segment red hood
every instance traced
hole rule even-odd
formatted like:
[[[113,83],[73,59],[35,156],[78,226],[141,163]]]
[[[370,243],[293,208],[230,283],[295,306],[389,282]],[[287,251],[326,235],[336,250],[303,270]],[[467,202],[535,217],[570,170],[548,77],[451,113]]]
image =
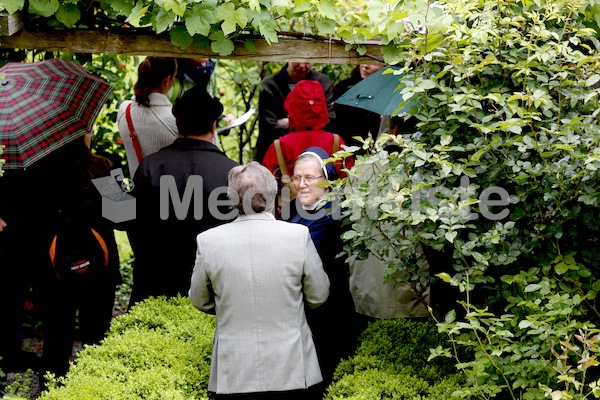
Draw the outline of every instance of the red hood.
[[[303,80],[297,83],[285,100],[284,107],[289,116],[289,125],[291,131],[296,131],[319,130],[325,127],[328,122],[328,110],[323,89],[319,81]]]

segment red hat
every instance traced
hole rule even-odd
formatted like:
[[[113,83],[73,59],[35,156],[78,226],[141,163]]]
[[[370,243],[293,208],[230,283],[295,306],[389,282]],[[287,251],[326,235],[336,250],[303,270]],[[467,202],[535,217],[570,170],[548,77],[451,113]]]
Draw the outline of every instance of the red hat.
[[[308,80],[303,80],[297,83],[285,100],[284,107],[289,116],[289,125],[291,131],[302,131],[319,130],[325,127],[328,122],[328,110],[323,89],[321,85],[318,81]]]

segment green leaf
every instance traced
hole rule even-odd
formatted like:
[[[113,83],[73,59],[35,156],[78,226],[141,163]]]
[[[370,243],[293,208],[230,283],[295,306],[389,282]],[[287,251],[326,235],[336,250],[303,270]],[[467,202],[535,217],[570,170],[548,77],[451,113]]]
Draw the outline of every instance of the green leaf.
[[[25,0],[3,0],[2,4],[8,13],[11,14],[15,13],[15,12],[23,9],[25,4]]]
[[[343,233],[342,238],[345,241],[350,240],[356,237],[357,236],[357,232],[353,230],[348,230]]]
[[[177,46],[183,50],[187,48],[192,45],[193,41],[192,37],[184,27],[179,25],[171,29],[169,33],[173,45]]]
[[[336,24],[334,20],[330,19],[326,18],[328,19],[321,19],[317,20],[316,24],[319,31],[319,33],[326,35],[330,35],[335,33],[336,29]]]
[[[335,3],[330,0],[321,0],[317,2],[317,7],[321,15],[322,15],[328,19],[332,19],[332,20],[336,18],[337,7],[336,7]],[[319,31],[319,33],[324,33],[320,31]]]
[[[534,292],[539,290],[542,286],[541,284],[530,284],[525,287],[524,292]]]
[[[416,149],[412,152],[414,152],[414,154],[422,160],[426,161],[428,159],[429,155],[428,153],[420,149]]]
[[[255,52],[257,48],[254,40],[250,38],[247,38],[244,43],[244,47],[247,51],[251,52]]]
[[[598,74],[594,74],[586,80],[586,86],[589,87],[593,86],[600,81],[600,75]]]
[[[225,38],[222,31],[218,31],[210,35],[209,39],[211,40],[211,49],[215,52],[222,56],[230,55],[235,49],[234,44],[231,40]]]
[[[271,23],[260,24],[259,26],[259,30],[264,39],[266,40],[268,44],[275,43],[279,42],[278,41],[277,26],[275,22],[271,20],[268,21]]]
[[[133,8],[135,4],[131,3],[130,1],[124,0],[117,0],[110,2],[110,4],[111,8],[120,14],[126,16],[130,15]]]
[[[449,242],[453,243],[455,238],[456,238],[457,234],[457,232],[455,231],[449,231],[445,233],[445,237]]]
[[[29,5],[29,11],[34,14],[38,14],[44,17],[49,17],[53,15],[59,8],[59,4],[58,0],[30,0]]]
[[[559,263],[554,266],[556,267],[554,267],[557,274],[561,275],[568,271],[569,267],[566,263],[562,262]]]
[[[200,49],[205,49],[209,48],[210,44],[210,42],[208,38],[204,36],[196,35],[194,36],[193,37],[193,45],[199,48]]]
[[[479,161],[483,154],[485,154],[486,150],[485,149],[481,149],[472,155],[471,159],[474,161]]]
[[[431,52],[442,44],[444,40],[444,36],[440,33],[434,33],[436,34],[431,34],[427,35],[427,42],[425,50],[426,54]]]
[[[227,3],[216,7],[216,17],[217,21],[222,21],[221,28],[225,36],[226,36],[236,31],[236,26],[238,25],[242,28],[246,27],[248,19],[247,14],[247,10],[243,8],[236,9],[234,3]]]
[[[141,18],[146,14],[149,8],[149,6],[143,6],[142,8],[142,3],[140,2],[139,4],[134,7],[131,11],[131,13],[128,17],[126,21],[127,22],[134,26],[139,26]]]
[[[454,310],[452,310],[448,312],[445,317],[445,322],[447,323],[451,323],[455,321],[456,319],[456,311]]]
[[[155,19],[154,23],[155,29],[157,33],[161,33],[165,31],[173,25],[175,21],[176,15],[172,13],[168,12],[163,9],[160,9]]]
[[[441,136],[440,143],[442,146],[446,146],[451,143],[453,139],[452,135],[449,135],[445,134]]]
[[[190,35],[201,34],[199,35],[208,36],[211,28],[211,23],[215,23],[216,19],[213,13],[208,9],[199,9],[194,11],[194,13],[186,17],[185,21],[185,25]]]
[[[185,14],[186,8],[186,3],[181,3],[177,0],[165,0],[164,5],[164,9],[167,11],[171,11],[175,14],[181,17]]]
[[[60,6],[60,7],[56,14],[57,20],[63,24],[68,27],[72,27],[81,19],[81,14],[79,9],[76,4],[65,4]]]

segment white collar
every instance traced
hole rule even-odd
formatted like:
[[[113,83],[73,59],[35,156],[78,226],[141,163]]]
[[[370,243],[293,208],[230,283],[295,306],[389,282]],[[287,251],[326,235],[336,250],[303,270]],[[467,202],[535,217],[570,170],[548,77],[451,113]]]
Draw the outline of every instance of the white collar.
[[[320,204],[324,202],[324,200],[323,199],[319,199],[319,200],[311,205],[306,205],[308,206],[302,205],[303,210],[312,211],[316,209]]]

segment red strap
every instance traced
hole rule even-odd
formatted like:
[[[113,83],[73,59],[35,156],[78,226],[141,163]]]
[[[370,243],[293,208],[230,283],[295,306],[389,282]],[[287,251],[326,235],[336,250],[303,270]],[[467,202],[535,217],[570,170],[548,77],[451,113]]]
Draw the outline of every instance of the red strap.
[[[139,162],[141,162],[142,158],[143,158],[140,145],[136,134],[135,131],[131,117],[131,115],[130,111],[132,103],[129,103],[126,109],[126,117],[128,125],[130,132],[130,137],[135,150],[138,161]]]

